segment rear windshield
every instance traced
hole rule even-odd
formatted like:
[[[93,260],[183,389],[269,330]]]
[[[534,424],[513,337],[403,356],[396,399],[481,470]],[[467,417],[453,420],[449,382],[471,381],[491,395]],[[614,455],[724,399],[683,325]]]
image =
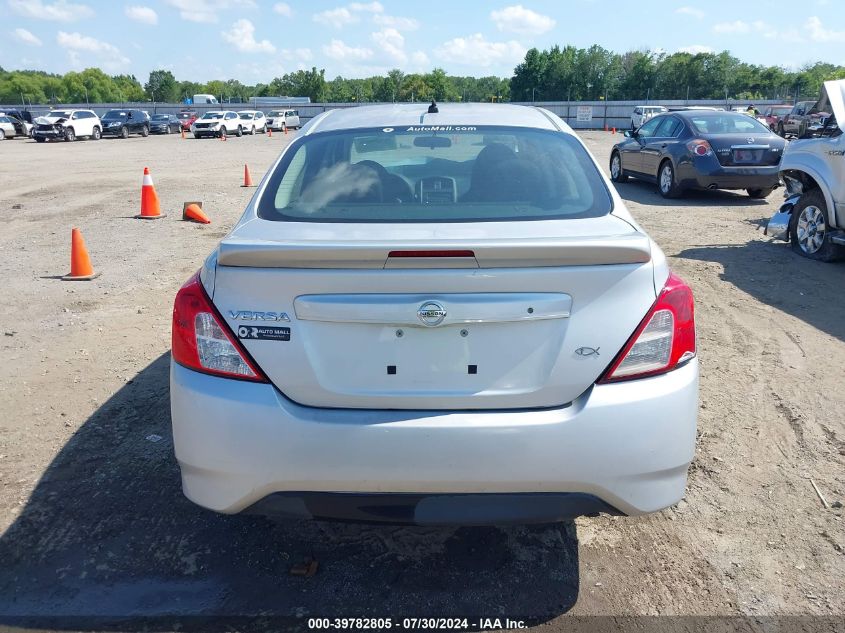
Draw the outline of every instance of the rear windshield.
[[[152,115],[152,120],[160,121],[164,121],[169,119],[169,115],[163,114]]]
[[[772,108],[772,114],[780,116],[783,115],[788,114],[790,113],[792,109],[789,105],[785,107],[780,107]]]
[[[714,112],[694,115],[689,119],[697,133],[704,135],[714,135],[745,134],[749,133],[758,134],[770,134],[769,128],[758,121],[753,117],[739,113],[718,113]]]
[[[418,126],[406,128],[363,129],[307,135],[296,140],[272,174],[258,207],[259,216],[268,220],[343,222],[468,222],[596,217],[610,212],[613,203],[595,164],[575,137],[563,133],[522,128],[490,127]]]
[[[112,110],[107,112],[103,117],[103,119],[119,119],[126,118],[127,114],[127,111]]]

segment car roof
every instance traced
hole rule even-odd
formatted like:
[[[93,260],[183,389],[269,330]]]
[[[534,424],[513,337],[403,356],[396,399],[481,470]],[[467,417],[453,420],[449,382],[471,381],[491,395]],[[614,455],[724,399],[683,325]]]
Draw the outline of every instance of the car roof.
[[[359,128],[427,126],[507,126],[536,128],[550,130],[569,130],[563,122],[554,122],[551,114],[537,107],[506,104],[438,104],[439,113],[428,114],[429,103],[412,103],[354,107],[331,110],[313,119],[307,133],[334,131]]]

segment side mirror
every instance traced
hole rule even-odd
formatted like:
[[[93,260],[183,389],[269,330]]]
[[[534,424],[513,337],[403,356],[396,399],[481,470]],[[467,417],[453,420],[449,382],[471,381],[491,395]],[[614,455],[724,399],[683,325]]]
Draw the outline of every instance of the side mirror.
[[[636,137],[636,131],[632,130],[625,130],[623,134],[625,138],[632,138]]]

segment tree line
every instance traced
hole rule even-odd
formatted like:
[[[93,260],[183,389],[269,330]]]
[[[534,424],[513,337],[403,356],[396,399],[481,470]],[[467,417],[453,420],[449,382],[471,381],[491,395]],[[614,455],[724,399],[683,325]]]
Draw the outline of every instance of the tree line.
[[[736,100],[814,98],[824,80],[845,78],[845,67],[819,61],[793,71],[776,66],[753,65],[741,61],[726,51],[719,53],[667,53],[656,51],[630,51],[620,55],[597,45],[586,48],[554,46],[547,50],[530,49],[509,79],[492,76],[476,77],[450,75],[437,67],[430,72],[407,74],[396,68],[385,75],[359,79],[326,78],[324,69],[300,70],[277,77],[265,84],[246,85],[235,79],[204,82],[180,81],[169,70],[154,70],[143,85],[132,75],[108,75],[96,68],[60,75],[37,71],[6,71],[0,68],[0,103],[11,104],[157,102],[181,102],[195,94],[212,94],[222,101],[247,102],[254,96],[307,96],[314,102],[401,102],[434,100],[451,102],[620,100],[703,99],[732,99]]]
[[[664,99],[733,99],[737,100],[815,98],[824,80],[845,78],[845,67],[823,62],[808,64],[795,72],[776,66],[753,65],[741,61],[726,51],[719,53],[702,52],[695,54],[684,52],[669,54],[653,51],[634,51],[618,54],[598,46],[583,48],[555,46],[547,50],[530,49],[522,62],[515,69],[510,84],[511,99],[515,101],[621,100]]]

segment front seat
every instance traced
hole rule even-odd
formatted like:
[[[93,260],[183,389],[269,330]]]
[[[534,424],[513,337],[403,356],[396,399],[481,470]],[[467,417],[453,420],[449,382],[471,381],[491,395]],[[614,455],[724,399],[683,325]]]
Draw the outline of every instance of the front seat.
[[[461,202],[476,202],[488,200],[489,189],[495,185],[497,166],[502,163],[511,161],[516,159],[516,154],[508,147],[500,143],[493,143],[482,149],[475,159],[472,170],[469,189],[462,198]]]

